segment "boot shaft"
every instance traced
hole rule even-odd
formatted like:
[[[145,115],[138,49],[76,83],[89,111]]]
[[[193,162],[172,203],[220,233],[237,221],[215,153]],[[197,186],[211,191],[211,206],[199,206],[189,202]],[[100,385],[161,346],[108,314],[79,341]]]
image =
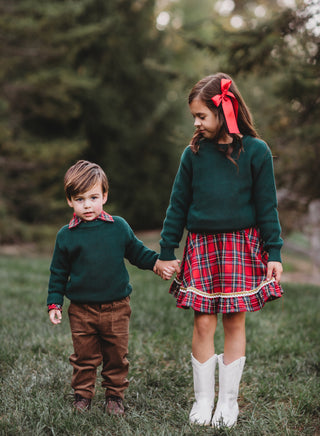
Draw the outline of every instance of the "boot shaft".
[[[239,390],[239,386],[245,362],[246,358],[244,356],[240,358],[228,365],[225,365],[223,361],[223,354],[218,356],[219,370],[219,393],[217,406],[212,421],[212,426],[219,428],[222,424],[228,427],[231,427],[236,424],[237,419],[239,412],[238,402],[237,402]]]
[[[204,363],[200,363],[191,353],[191,358],[193,370],[193,374],[194,388],[195,396],[214,396],[215,374],[215,370],[218,356],[214,355]]]
[[[229,365],[225,365],[223,359],[224,354],[218,355],[219,373],[219,398],[226,397],[229,399],[233,399],[237,400],[239,390],[239,386],[242,375],[245,362],[246,358],[244,356],[236,360]]]
[[[196,423],[200,425],[209,425],[211,421],[213,406],[214,408],[215,384],[215,370],[217,359],[217,355],[213,356],[205,362],[201,364],[191,353],[191,359],[193,370],[194,392],[196,398],[189,416],[190,423]]]

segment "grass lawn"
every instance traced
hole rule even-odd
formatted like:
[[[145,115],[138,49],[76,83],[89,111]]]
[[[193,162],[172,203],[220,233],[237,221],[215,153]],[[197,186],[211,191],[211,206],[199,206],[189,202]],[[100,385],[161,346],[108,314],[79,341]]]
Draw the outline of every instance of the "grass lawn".
[[[104,395],[98,374],[97,392],[90,413],[78,415],[72,412],[71,367],[67,359],[73,350],[65,306],[63,323],[59,326],[51,326],[46,311],[46,297],[50,257],[6,256],[0,257],[0,322],[1,326],[0,349],[1,392],[0,397],[0,435],[160,435],[320,435],[319,335],[320,329],[320,287],[288,283],[284,284],[285,297],[278,301],[267,304],[262,311],[247,315],[247,360],[240,388],[240,413],[237,428],[229,430],[216,430],[209,427],[189,426],[188,416],[193,400],[193,387],[190,359],[193,312],[176,309],[173,297],[168,294],[168,283],[150,273],[128,266],[134,288],[131,300],[132,310],[130,344],[130,386],[125,395],[126,415],[125,419],[106,416],[103,412]],[[216,337],[216,353],[223,353],[223,336],[220,321]]]

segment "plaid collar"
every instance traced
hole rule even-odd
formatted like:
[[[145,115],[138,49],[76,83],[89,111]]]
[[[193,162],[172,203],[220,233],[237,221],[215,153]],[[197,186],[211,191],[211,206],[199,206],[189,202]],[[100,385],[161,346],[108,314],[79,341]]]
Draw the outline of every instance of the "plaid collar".
[[[80,218],[79,218],[74,212],[73,217],[69,223],[69,229],[73,228],[79,225],[79,224],[84,221]],[[111,215],[107,214],[106,212],[102,211],[100,215],[95,219],[97,220],[101,220],[107,222],[114,222],[114,220]]]

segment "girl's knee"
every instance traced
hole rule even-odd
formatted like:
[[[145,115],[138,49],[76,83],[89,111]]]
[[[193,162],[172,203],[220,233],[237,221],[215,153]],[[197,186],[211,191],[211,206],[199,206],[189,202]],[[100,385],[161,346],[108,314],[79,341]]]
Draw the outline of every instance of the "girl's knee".
[[[240,331],[245,329],[245,312],[241,313],[229,314],[224,314],[223,317],[223,326],[225,331],[231,332],[236,331]]]
[[[195,314],[194,327],[195,331],[200,335],[202,336],[207,335],[213,335],[215,331],[217,323],[217,319],[216,315],[200,314]]]

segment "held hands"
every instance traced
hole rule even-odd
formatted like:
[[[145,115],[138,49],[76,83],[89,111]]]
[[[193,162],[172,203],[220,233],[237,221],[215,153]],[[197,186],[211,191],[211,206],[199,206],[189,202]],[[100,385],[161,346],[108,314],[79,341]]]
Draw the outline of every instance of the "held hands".
[[[281,278],[281,273],[282,275],[283,269],[282,265],[280,262],[276,262],[272,261],[267,263],[267,280],[271,280],[273,276],[278,284],[279,283]]]
[[[163,279],[165,280],[169,280],[175,272],[179,273],[180,272],[180,268],[179,266],[180,260],[174,260],[166,261],[160,260],[158,259],[155,264],[153,270],[153,271]]]
[[[53,309],[49,311],[49,317],[52,324],[56,325],[60,323],[61,323],[62,314],[60,310],[56,309]]]

